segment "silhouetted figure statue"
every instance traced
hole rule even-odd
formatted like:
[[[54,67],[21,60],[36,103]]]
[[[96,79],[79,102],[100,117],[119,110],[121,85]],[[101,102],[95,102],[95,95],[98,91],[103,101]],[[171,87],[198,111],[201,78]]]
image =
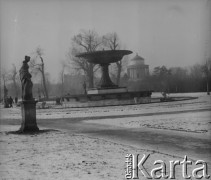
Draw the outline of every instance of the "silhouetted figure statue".
[[[32,77],[28,70],[29,69],[28,62],[30,61],[30,57],[29,56],[25,56],[25,61],[24,59],[23,64],[19,72],[20,74],[20,78],[22,86],[22,99],[21,106],[22,120],[21,127],[19,131],[19,132],[23,133],[28,132],[32,132],[39,131],[39,128],[37,127],[36,118],[36,105],[37,101],[35,101],[32,94],[32,90],[33,84],[31,80],[31,76]]]
[[[25,100],[33,100],[32,90],[33,84],[31,80],[31,76],[32,77],[28,70],[29,68],[28,64],[26,64],[30,61],[30,57],[29,56],[25,56],[25,61],[24,59],[23,64],[19,72],[20,74],[20,78],[22,86],[22,99]]]

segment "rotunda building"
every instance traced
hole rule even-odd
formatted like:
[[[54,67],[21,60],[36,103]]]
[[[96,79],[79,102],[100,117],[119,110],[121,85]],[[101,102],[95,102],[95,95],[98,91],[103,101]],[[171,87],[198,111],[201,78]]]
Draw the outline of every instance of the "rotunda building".
[[[136,55],[136,56],[130,60],[130,61],[127,67],[127,73],[129,77],[130,80],[140,80],[149,75],[149,65],[146,65],[145,62],[144,58],[143,58],[137,54]]]

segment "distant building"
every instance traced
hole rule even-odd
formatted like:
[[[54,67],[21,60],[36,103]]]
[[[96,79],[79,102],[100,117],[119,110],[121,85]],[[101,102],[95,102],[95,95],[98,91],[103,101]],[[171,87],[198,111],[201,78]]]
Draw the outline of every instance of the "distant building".
[[[133,59],[131,59],[127,67],[127,73],[130,81],[131,80],[141,80],[145,77],[149,75],[149,65],[145,65],[144,58],[143,58],[137,54],[136,55]]]

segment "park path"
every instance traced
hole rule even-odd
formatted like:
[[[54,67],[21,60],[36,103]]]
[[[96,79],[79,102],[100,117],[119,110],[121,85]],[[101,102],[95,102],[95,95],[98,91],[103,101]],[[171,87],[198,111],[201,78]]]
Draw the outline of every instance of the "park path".
[[[49,120],[42,119],[38,120],[38,124],[49,128],[60,129],[64,130],[70,133],[77,133],[104,139],[114,142],[130,145],[142,149],[148,149],[153,150],[167,154],[183,157],[186,155],[193,159],[203,159],[207,161],[211,162],[211,142],[210,138],[206,135],[202,133],[196,133],[184,132],[168,130],[148,128],[126,128],[109,125],[102,124],[98,124],[97,122],[102,121],[110,117],[103,117],[95,119],[96,123],[88,123],[86,122],[92,119],[91,118],[77,119],[57,119]],[[136,116],[148,116],[148,114],[144,114],[140,115],[137,114]],[[122,119],[129,118],[126,116],[121,116]],[[173,112],[170,114],[177,113],[179,112]],[[198,113],[196,111],[191,113]],[[203,111],[208,111],[207,109]]]

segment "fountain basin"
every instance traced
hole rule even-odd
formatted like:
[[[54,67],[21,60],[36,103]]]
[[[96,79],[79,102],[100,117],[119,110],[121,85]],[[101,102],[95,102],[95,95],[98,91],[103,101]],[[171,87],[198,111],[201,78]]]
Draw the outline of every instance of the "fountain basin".
[[[108,64],[113,63],[119,61],[123,58],[124,55],[128,55],[132,53],[132,51],[126,50],[105,50],[101,51],[89,52],[81,53],[75,56],[78,57],[85,58],[88,62],[96,64]]]

